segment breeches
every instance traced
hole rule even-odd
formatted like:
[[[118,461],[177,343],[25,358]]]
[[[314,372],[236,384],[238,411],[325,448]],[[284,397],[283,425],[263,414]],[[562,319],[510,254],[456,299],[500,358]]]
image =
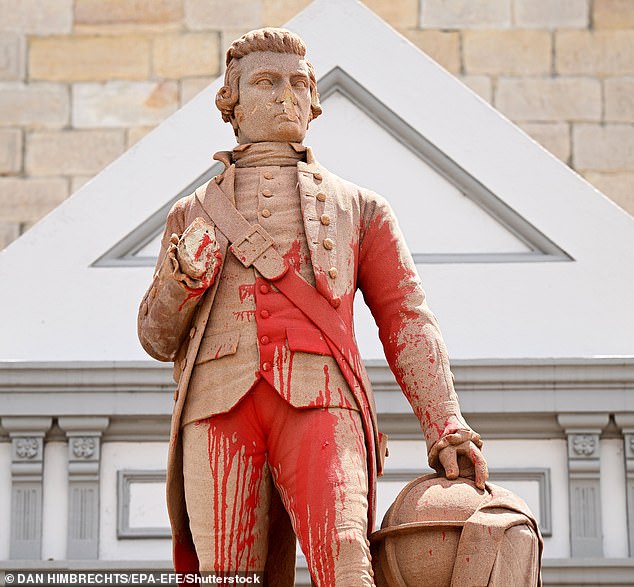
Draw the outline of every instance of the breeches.
[[[356,411],[338,408],[297,409],[288,404],[268,383],[261,381],[231,411],[186,425],[182,430],[185,497],[192,535],[202,571],[264,571],[269,543],[277,537],[269,534],[269,526],[275,527],[271,506],[278,491],[306,559],[313,581],[318,587],[373,586],[367,533],[368,483],[365,442],[360,416]]]

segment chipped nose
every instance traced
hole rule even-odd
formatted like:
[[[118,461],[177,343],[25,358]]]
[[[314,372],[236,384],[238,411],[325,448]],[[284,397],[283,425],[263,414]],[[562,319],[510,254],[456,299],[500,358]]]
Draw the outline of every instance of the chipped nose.
[[[291,114],[295,114],[295,107],[296,101],[291,89],[290,86],[287,85],[285,89],[282,101],[284,112]]]

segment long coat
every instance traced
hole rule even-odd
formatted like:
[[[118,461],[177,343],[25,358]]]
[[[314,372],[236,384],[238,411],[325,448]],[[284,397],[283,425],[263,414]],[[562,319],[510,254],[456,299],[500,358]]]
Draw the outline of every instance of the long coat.
[[[390,206],[381,196],[337,177],[314,160],[311,151],[307,148],[307,161],[297,164],[300,205],[317,289],[333,306],[353,333],[353,297],[359,288],[375,319],[388,363],[421,424],[429,451],[442,436],[457,429],[470,430],[460,413],[445,348],[435,318],[428,308],[418,274]],[[219,279],[205,291],[195,290],[180,273],[174,253],[174,235],[180,236],[196,217],[209,219],[201,204],[207,186],[202,186],[194,193],[178,201],[169,213],[154,279],[140,306],[138,326],[140,341],[147,352],[160,361],[175,361],[174,374],[178,384],[172,420],[167,479],[167,501],[172,526],[175,569],[180,572],[197,570],[197,561],[190,533],[183,488],[180,420],[192,371],[213,303]],[[368,503],[373,504],[376,478],[382,467],[373,394],[363,365],[357,365],[362,381],[348,381],[363,393],[369,408],[370,431],[366,430],[371,493]],[[274,577],[269,576],[269,585],[293,585],[294,543],[291,539],[271,545],[266,569],[275,569]],[[213,179],[232,202],[235,171],[226,154],[218,155],[227,165],[225,173]],[[216,229],[221,259],[229,253],[227,239]],[[288,521],[273,517],[271,523],[288,530]],[[330,239],[335,246],[323,246],[324,239]],[[373,515],[371,506],[369,532]]]

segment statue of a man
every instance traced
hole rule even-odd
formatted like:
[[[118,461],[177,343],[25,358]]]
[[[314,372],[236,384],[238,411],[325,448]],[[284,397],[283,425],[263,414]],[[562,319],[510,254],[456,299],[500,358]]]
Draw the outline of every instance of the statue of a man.
[[[140,307],[139,338],[149,354],[162,361],[175,361],[176,394],[170,448],[167,486],[176,571],[267,571],[269,584],[293,585],[295,534],[305,555],[313,581],[318,587],[373,585],[368,536],[372,528],[376,478],[381,471],[385,444],[378,432],[372,392],[353,335],[353,297],[359,287],[376,321],[389,365],[419,420],[427,443],[429,464],[449,478],[470,474],[482,489],[488,474],[479,439],[462,418],[444,345],[435,318],[428,308],[418,275],[389,205],[381,196],[340,179],[321,166],[303,142],[310,121],[321,113],[313,68],[305,58],[305,45],[297,35],[283,29],[261,29],[245,34],[228,48],[225,81],[215,100],[224,120],[233,125],[238,145],[214,156],[227,166],[223,173],[176,203],[169,214],[154,279]]]

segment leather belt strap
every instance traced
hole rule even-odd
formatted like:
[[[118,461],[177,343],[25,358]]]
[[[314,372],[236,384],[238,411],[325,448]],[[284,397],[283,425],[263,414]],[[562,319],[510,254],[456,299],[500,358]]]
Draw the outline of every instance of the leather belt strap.
[[[272,238],[260,224],[251,225],[227,198],[213,179],[208,185],[203,202],[197,197],[203,209],[215,225],[225,236],[231,244],[229,248],[239,261],[246,267],[253,265],[264,278],[270,281],[326,335],[349,365],[359,382],[363,381],[359,367],[361,363],[356,346],[342,318],[324,297],[293,268],[288,265],[276,248]]]

